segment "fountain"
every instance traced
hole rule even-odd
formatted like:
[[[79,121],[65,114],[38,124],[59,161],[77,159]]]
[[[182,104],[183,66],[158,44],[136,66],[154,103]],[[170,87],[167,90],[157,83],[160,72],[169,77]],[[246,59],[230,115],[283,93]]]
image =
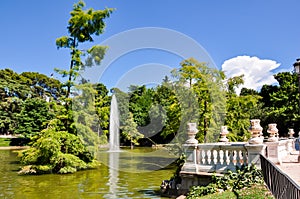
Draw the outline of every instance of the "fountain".
[[[109,136],[109,151],[114,152],[120,151],[120,144],[119,125],[119,112],[118,107],[117,100],[115,95],[112,95],[111,105],[110,110],[110,117]]]

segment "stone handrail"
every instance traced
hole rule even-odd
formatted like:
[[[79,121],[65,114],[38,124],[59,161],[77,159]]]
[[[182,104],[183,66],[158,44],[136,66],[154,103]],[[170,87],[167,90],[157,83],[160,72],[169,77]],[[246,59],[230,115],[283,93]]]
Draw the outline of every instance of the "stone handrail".
[[[236,166],[240,167],[245,164],[247,164],[247,150],[245,147],[245,143],[231,143],[229,144],[217,143],[215,144],[198,144],[197,149],[197,163],[199,166],[199,170],[205,172],[210,172],[223,173],[227,171],[228,170],[235,170]]]
[[[228,170],[235,171],[237,167],[240,167],[249,163],[253,163],[259,165],[259,155],[264,149],[264,145],[250,145],[245,142],[237,142],[235,143],[218,143],[196,144],[185,144],[183,145],[187,159],[181,171],[188,173],[220,173],[220,174],[228,172]]]

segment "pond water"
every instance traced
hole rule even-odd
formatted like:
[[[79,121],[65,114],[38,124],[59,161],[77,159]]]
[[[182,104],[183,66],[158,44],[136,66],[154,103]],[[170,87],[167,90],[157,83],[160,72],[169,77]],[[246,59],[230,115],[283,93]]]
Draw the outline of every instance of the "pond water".
[[[0,150],[0,198],[26,199],[55,198],[61,198],[65,199],[70,198],[109,198],[107,199],[116,198],[142,198],[157,199],[161,198],[157,192],[162,181],[171,177],[175,168],[167,165],[173,161],[175,157],[171,155],[165,150],[157,150],[146,148],[141,148],[132,150],[123,150],[123,152],[116,152],[110,153],[103,151],[99,153],[98,158],[102,163],[99,168],[91,170],[82,171],[72,174],[60,175],[54,174],[30,176],[23,176],[16,174],[20,166],[17,160],[17,153],[11,150]]]

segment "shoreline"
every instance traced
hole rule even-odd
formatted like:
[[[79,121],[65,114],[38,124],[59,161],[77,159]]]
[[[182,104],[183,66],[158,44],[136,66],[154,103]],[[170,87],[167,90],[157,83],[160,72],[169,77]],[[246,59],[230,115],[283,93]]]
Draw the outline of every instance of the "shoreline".
[[[20,149],[18,150],[22,149],[26,149],[30,147],[28,146],[0,146],[0,150],[17,150]]]

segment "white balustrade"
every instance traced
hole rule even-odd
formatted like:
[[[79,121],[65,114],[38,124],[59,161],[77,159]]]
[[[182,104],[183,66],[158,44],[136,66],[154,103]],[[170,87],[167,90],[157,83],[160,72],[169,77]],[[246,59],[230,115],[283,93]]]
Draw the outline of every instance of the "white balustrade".
[[[226,170],[235,170],[236,166],[240,167],[243,165],[247,164],[247,152],[245,146],[244,148],[245,143],[233,143],[229,144],[215,143],[209,144],[198,144],[197,149],[197,154],[196,161],[198,166],[198,170],[202,172],[210,172],[223,173],[228,171]]]

